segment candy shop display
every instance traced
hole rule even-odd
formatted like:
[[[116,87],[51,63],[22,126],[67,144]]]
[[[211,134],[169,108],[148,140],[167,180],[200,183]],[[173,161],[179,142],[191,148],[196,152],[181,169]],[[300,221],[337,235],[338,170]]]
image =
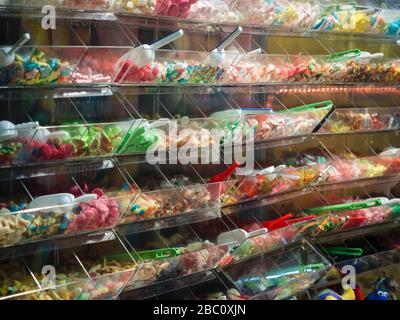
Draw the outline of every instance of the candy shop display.
[[[355,108],[349,109],[337,109],[325,124],[319,131],[319,133],[340,133],[382,130],[395,130],[399,128],[400,124],[400,110],[397,108],[385,108],[384,113],[381,109]]]
[[[0,300],[160,300],[164,299],[232,301],[259,300],[396,300],[400,295],[398,268],[400,264],[400,150],[398,143],[400,120],[399,94],[400,64],[397,51],[400,41],[400,7],[392,1],[261,0],[0,0],[3,21],[0,28],[0,183]],[[56,8],[56,27],[45,27],[39,12],[45,4]],[[350,265],[358,275],[354,288],[341,287]]]

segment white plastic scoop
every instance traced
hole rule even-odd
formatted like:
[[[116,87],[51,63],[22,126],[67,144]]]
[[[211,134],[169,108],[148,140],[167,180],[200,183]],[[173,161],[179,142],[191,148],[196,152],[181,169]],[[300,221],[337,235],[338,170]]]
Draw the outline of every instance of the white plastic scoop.
[[[0,120],[0,142],[9,140],[14,139],[18,137],[18,130],[26,129],[30,130],[34,130],[39,127],[39,123],[38,122],[34,122],[24,123],[16,125],[11,122],[6,120],[2,120],[1,122]]]
[[[217,241],[218,245],[228,244],[232,244],[232,246],[240,245],[241,244],[246,240],[249,238],[261,235],[266,233],[269,231],[265,228],[263,228],[250,232],[246,232],[245,230],[241,229],[237,229],[230,231],[222,233],[217,237]]]
[[[30,40],[30,36],[28,32],[22,35],[22,37],[11,47],[5,47],[0,49],[0,67],[6,67],[12,64],[15,60],[15,52],[19,50],[26,42]]]
[[[18,138],[23,140],[26,139],[32,139],[36,141],[42,142],[46,142],[49,139],[63,138],[69,136],[68,132],[64,131],[58,131],[50,132],[47,128],[41,127],[40,126],[36,128],[28,128],[24,127],[20,129],[18,129]]]
[[[390,148],[383,149],[385,150],[378,155],[380,156],[394,156],[400,154],[400,148],[388,147]]]
[[[369,62],[370,60],[382,58],[384,57],[384,53],[380,53],[382,52],[371,54],[370,52],[362,51],[361,52],[359,56],[354,59],[359,60],[361,60],[365,62]]]
[[[73,205],[81,202],[85,202],[98,199],[96,194],[86,194],[76,198],[72,194],[64,193],[59,193],[61,194],[56,194],[41,196],[34,199],[27,207],[29,209],[39,209],[48,207],[63,206],[63,210],[64,209],[68,211],[73,209]],[[49,209],[47,210],[42,210],[45,212],[53,210]]]
[[[276,166],[278,167],[272,166],[268,167],[261,170],[246,170],[239,168],[236,174],[239,176],[248,176],[267,175],[271,175],[272,179],[274,179],[275,175],[275,173],[279,172],[287,168],[285,167],[287,166],[283,165]]]
[[[129,60],[133,62],[133,64],[140,68],[153,63],[155,59],[155,50],[159,49],[164,46],[182,37],[184,33],[182,29],[180,29],[173,33],[150,45],[146,44],[137,47],[133,49],[133,51],[125,54],[116,62],[114,70],[117,75],[123,66],[124,63]],[[128,68],[127,72],[130,70]]]
[[[213,50],[206,60],[205,63],[215,67],[220,65],[224,62],[226,57],[225,52],[225,48],[227,47],[242,33],[243,29],[240,25],[217,47],[217,48]]]

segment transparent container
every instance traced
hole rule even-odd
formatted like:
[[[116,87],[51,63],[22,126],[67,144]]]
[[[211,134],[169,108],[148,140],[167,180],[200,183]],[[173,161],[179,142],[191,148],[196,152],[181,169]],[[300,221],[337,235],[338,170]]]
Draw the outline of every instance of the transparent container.
[[[311,104],[300,107],[291,108],[282,112],[259,115],[246,115],[245,120],[246,124],[255,129],[255,142],[273,141],[285,138],[308,135],[314,132],[330,112],[333,107],[332,102],[328,101],[319,103]]]
[[[119,240],[115,239],[105,243],[83,246],[73,249],[66,249],[47,252],[37,253],[9,262],[2,262],[0,268],[4,276],[3,285],[9,288],[4,287],[2,294],[2,299],[34,300],[96,300],[113,299],[117,298],[139,265],[127,252]],[[126,260],[117,260],[118,256],[123,256]],[[6,273],[11,267],[14,271]],[[126,259],[125,255],[130,256],[130,260]],[[107,256],[113,256],[109,261]],[[85,254],[85,259],[80,255]]]
[[[140,190],[137,197],[133,202],[120,221],[119,229],[125,232],[133,233],[159,229],[207,220],[220,216],[221,200],[222,191],[230,184],[225,182],[208,183],[202,180],[193,168],[186,167],[183,175],[179,165],[160,165],[152,166],[146,163],[127,163],[122,165],[122,168],[132,180],[133,189]]]
[[[254,0],[240,1],[236,0],[231,2],[228,15],[227,13],[228,21],[223,18],[223,22],[229,22],[234,19],[241,23],[257,26],[263,26],[285,28],[298,28],[304,30],[308,30],[316,21],[319,17],[320,13],[319,1],[300,0],[292,1],[283,0],[265,1]]]
[[[339,133],[362,132],[393,130],[400,128],[400,108],[367,108],[363,109],[359,108],[347,108],[345,109],[337,109],[324,124],[318,133]]]
[[[242,294],[253,300],[281,300],[307,289],[313,285],[326,271],[331,264],[311,246],[308,242],[304,242],[304,244],[278,251],[274,253],[254,257],[229,266],[223,270],[226,276],[235,284]]]
[[[130,56],[122,66],[120,73],[116,77],[115,82],[120,83],[151,83],[175,85],[188,84],[205,84],[220,83],[224,75],[238,55],[238,52],[232,51],[226,51],[224,60],[220,63],[216,64],[213,60],[209,60],[210,52],[172,50],[154,50],[155,59],[153,63],[142,67],[135,64],[135,55]]]
[[[188,285],[187,279],[193,276],[206,273],[217,267],[221,259],[223,259],[228,252],[230,244],[216,245],[216,238],[220,232],[226,231],[227,227],[218,219],[190,225],[182,226],[174,228],[162,230],[159,235],[153,232],[142,233],[135,235],[124,235],[130,246],[135,248],[137,253],[143,259],[143,264],[127,285],[126,291],[135,291],[142,299],[149,295],[171,291],[171,283],[177,289]]]
[[[37,177],[15,179],[11,188],[8,181],[4,181],[0,184],[4,194],[2,198],[3,206],[0,220],[1,224],[0,228],[1,232],[0,243],[2,247],[31,243],[48,239],[53,239],[87,233],[91,233],[115,227],[135,197],[135,193],[131,190],[120,187],[125,181],[123,177],[116,168],[107,169],[105,174],[113,174],[113,177],[106,182],[92,184],[88,173],[80,172],[73,173],[60,169],[56,173],[50,168],[48,174],[45,169]],[[114,183],[118,185],[118,190],[113,185]]]

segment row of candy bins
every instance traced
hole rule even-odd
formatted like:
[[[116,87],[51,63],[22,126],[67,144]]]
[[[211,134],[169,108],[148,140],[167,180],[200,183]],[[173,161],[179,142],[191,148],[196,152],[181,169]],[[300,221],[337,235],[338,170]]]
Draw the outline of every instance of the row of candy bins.
[[[139,267],[139,263],[134,260],[126,250],[124,245],[117,238],[100,244],[91,244],[72,249],[64,249],[46,252],[38,252],[20,259],[8,261],[2,261],[0,266],[2,281],[1,299],[42,300],[84,300],[113,299],[117,297],[124,288],[126,284]],[[124,259],[118,259],[118,255],[124,257]]]
[[[271,253],[258,255],[235,264],[232,264],[222,269],[225,274],[236,286],[240,290],[241,296],[246,296],[253,300],[267,299],[268,300],[281,300],[305,290],[312,286],[326,272],[330,265],[327,259],[320,254],[308,241],[304,240],[301,243],[283,250],[277,250]]]
[[[1,113],[0,130],[0,164],[4,167],[27,164],[101,157],[114,155],[123,142],[123,138],[131,131],[140,126],[142,121],[134,119],[129,108],[122,103],[111,91],[106,90],[100,94],[96,92],[84,91],[81,97],[75,97],[67,92],[58,94],[29,91],[23,92],[12,92],[4,96],[0,103],[4,105],[11,103],[21,111],[16,113],[14,109],[3,108]]]
[[[1,185],[2,189],[0,227],[1,236],[0,243],[2,247],[29,243],[42,240],[98,231],[111,228],[116,226],[136,196],[135,191],[131,189],[127,181],[116,167],[105,164],[107,169],[101,170],[88,170],[87,165],[76,168],[61,167],[36,170],[28,170],[19,173],[19,177],[10,178],[2,180]]]
[[[315,237],[323,234],[387,223],[398,219],[399,209],[399,201],[392,192],[396,193],[398,178],[394,181],[386,181],[382,184],[353,187],[347,187],[340,184],[336,185],[334,190],[327,191],[311,189],[305,192],[279,196],[266,204],[258,204],[252,208],[233,212],[223,211],[226,215],[222,217],[226,224],[232,229],[246,230],[247,239],[231,253],[231,258],[226,260],[226,264],[244,259],[253,255],[277,249],[298,241],[304,236]],[[376,189],[383,192],[376,193]]]
[[[90,10],[102,10],[100,11],[109,10],[113,8],[115,0],[5,0],[4,3],[0,3],[1,4],[7,7],[28,9],[31,8],[41,8],[46,5],[51,5],[58,9],[67,9],[76,10],[76,9],[83,10],[81,9]]]
[[[160,294],[190,285],[191,279],[198,281],[198,278],[192,278],[192,276],[202,273],[207,273],[218,266],[220,261],[228,252],[230,244],[218,245],[216,239],[219,233],[229,230],[227,227],[219,218],[213,220],[161,230],[158,232],[153,231],[136,234],[128,234],[124,235],[124,239],[129,243],[130,247],[135,248],[138,256],[143,260],[143,264],[129,282],[125,291],[132,291],[132,294],[141,299]],[[173,281],[173,285],[171,288],[171,281]]]
[[[336,53],[332,55],[293,55],[271,54],[245,55],[237,62],[235,62],[224,76],[222,82],[231,83],[285,83],[289,82],[314,83],[332,83],[353,82],[357,83],[372,82],[396,82],[398,77],[398,62],[396,59],[386,58],[355,49]]]
[[[213,53],[203,51],[163,50],[144,49],[155,56],[154,60],[142,66],[138,61],[137,54],[129,47],[43,47],[23,47],[18,52],[14,62],[7,66],[2,67],[0,71],[0,83],[6,85],[87,84],[124,83],[151,83],[175,85],[190,84],[234,83],[270,83],[293,82],[321,83],[350,82],[362,83],[367,82],[394,82],[398,80],[398,60],[386,58],[366,57],[358,50],[338,53],[331,56],[279,55],[255,54],[249,55],[241,55],[235,50],[224,51],[223,59],[214,59]]]
[[[394,36],[399,33],[399,22],[400,14],[398,8],[381,8],[375,4],[350,3],[342,1],[332,3],[331,1],[304,1],[300,0],[292,1],[282,0],[266,1],[252,0],[248,1],[226,0],[186,0],[182,1],[150,0],[143,1],[131,0],[117,0],[115,8],[116,13],[126,13],[143,14],[155,16],[166,16],[204,22],[208,21],[214,23],[238,23],[255,26],[268,26],[280,28],[294,28],[306,31],[310,30],[321,31],[350,32],[380,34]]]
[[[283,166],[262,168],[249,171],[242,171],[239,175],[239,181],[225,205],[236,205],[239,203],[246,202],[304,188],[309,186],[320,185],[333,185],[339,183],[348,183],[363,180],[374,180],[385,177],[397,177],[399,173],[398,157],[395,153],[394,155],[381,155],[369,157],[353,158],[348,159],[344,158],[337,158],[322,164],[315,164],[302,167],[292,168]]]

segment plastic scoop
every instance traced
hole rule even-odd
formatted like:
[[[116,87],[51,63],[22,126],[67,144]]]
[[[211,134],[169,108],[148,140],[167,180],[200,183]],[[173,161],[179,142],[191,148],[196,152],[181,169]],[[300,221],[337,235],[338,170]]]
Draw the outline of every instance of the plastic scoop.
[[[225,48],[227,47],[242,33],[243,29],[240,25],[217,47],[217,48],[213,50],[204,63],[213,66],[218,66],[222,64],[225,60],[226,57],[225,52]]]
[[[240,165],[240,163],[238,162],[236,162],[231,165],[225,170],[223,172],[213,176],[214,177],[210,178],[209,183],[213,183],[226,181],[232,174]]]
[[[148,251],[135,252],[120,254],[109,255],[105,258],[109,261],[114,260],[120,261],[123,260],[130,259],[130,255],[134,260],[160,260],[164,259],[177,257],[181,255],[182,253],[180,249],[178,248],[165,248],[163,249],[150,250]]]
[[[396,148],[390,147],[385,149],[383,149],[385,150],[378,155],[380,156],[394,156],[400,153],[400,148]]]
[[[85,202],[98,199],[96,194],[86,194],[76,198],[74,195],[67,193],[59,193],[61,194],[56,194],[41,196],[34,199],[27,207],[29,209],[39,209],[48,207],[63,206],[67,206],[65,210],[72,210],[73,205],[81,202]],[[52,211],[51,209],[47,211]],[[47,210],[42,210],[45,212]]]
[[[351,49],[353,50],[349,50],[336,53],[329,56],[328,61],[331,62],[335,62],[344,61],[349,59],[353,59],[358,57],[361,55],[361,51],[358,49]]]
[[[270,108],[241,108],[239,109],[232,109],[221,111],[215,112],[210,115],[209,119],[225,120],[230,119],[228,120],[239,119],[243,117],[243,116],[250,115],[260,115],[270,113],[274,111]]]
[[[208,185],[207,189],[214,198],[219,198],[221,194],[225,192],[226,187],[224,183],[221,183],[228,180],[236,169],[240,166],[240,162],[235,162],[222,172],[210,178],[209,182],[208,180],[209,185]]]
[[[4,141],[16,138],[18,137],[18,130],[24,129],[28,129],[33,130],[39,127],[39,123],[38,122],[34,122],[24,123],[16,125],[9,121],[5,120],[1,121],[0,122],[0,141]]]
[[[356,60],[360,61],[360,60],[364,62],[369,62],[370,60],[382,58],[384,57],[384,53],[380,53],[382,52],[371,54],[370,52],[362,51],[361,50],[360,56],[357,57]]]
[[[324,247],[325,251],[330,254],[332,255],[349,256],[356,256],[358,257],[363,255],[363,249],[361,248],[357,248],[337,247]]]
[[[293,275],[298,274],[314,272],[316,272],[325,268],[326,266],[322,263],[314,263],[316,264],[311,264],[295,266],[290,267],[283,269],[273,270],[269,272],[266,276],[266,279],[280,278],[280,277]]]
[[[262,52],[261,48],[259,48],[252,51],[248,51],[250,52],[245,53],[245,57],[251,56],[254,55],[261,54]]]
[[[30,40],[30,36],[29,33],[24,33],[21,37],[12,47],[5,47],[0,49],[0,67],[6,67],[14,63],[15,59],[15,52],[19,50],[24,44]]]
[[[316,102],[318,103],[307,104],[302,106],[294,107],[288,109],[277,111],[277,113],[296,112],[302,112],[314,110],[319,110],[332,109],[334,105],[332,101],[330,100],[326,100],[328,101]]]
[[[305,222],[313,219],[317,217],[313,216],[310,216],[306,217],[291,219],[292,218],[293,218],[293,214],[288,214],[286,215],[274,220],[266,221],[261,222],[262,225],[270,231],[271,231],[287,227],[296,223]]]
[[[23,127],[18,129],[18,138],[23,139],[28,139],[32,138],[36,141],[45,142],[49,139],[54,138],[52,139],[68,137],[69,133],[65,131],[58,131],[50,132],[47,128],[41,127],[40,126],[36,128]]]
[[[120,77],[120,73],[123,72],[124,66],[130,61],[135,65],[140,68],[153,63],[155,59],[155,50],[159,49],[164,46],[182,37],[184,33],[182,29],[179,30],[169,35],[150,45],[146,44],[134,48],[132,52],[129,52],[122,56],[117,62],[114,69],[116,75],[118,74],[117,78],[121,78],[129,71],[132,66],[133,65],[129,65],[127,69],[121,77]]]
[[[217,241],[218,245],[229,244],[237,245],[238,244],[242,244],[246,239],[260,235],[267,233],[269,231],[265,228],[263,228],[250,232],[246,232],[245,230],[241,229],[237,229],[222,233],[217,237]]]
[[[157,142],[158,139],[150,139],[153,141],[146,141],[145,136],[150,135],[151,133],[151,129],[155,129],[159,127],[164,126],[170,123],[170,119],[166,118],[162,118],[158,120],[151,123],[146,120],[141,121],[139,126],[138,124],[129,129],[128,133],[126,134],[116,150],[116,153],[123,153],[133,145],[140,145],[141,152],[145,152],[152,144]],[[156,131],[153,135],[156,136]]]
[[[379,206],[386,204],[389,200],[388,199],[384,197],[379,197],[381,198],[376,198],[365,200],[367,201],[349,203],[332,205],[306,209],[304,211],[305,213],[310,214],[323,213],[333,211],[339,212],[342,211],[355,210],[364,209],[372,207]]]

